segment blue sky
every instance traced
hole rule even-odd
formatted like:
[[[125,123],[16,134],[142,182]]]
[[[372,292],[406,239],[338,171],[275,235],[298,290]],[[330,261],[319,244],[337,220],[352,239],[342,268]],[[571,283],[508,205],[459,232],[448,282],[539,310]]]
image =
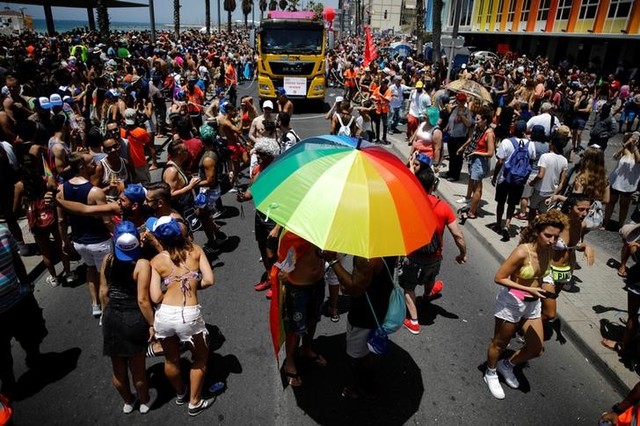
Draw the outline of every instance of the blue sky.
[[[181,0],[181,21],[185,24],[204,24],[204,0]],[[110,9],[111,22],[149,22],[148,8],[140,8]],[[154,0],[156,23],[171,23],[173,19],[173,0]],[[87,20],[87,13],[85,9],[62,8],[53,8],[54,19],[60,19]],[[44,18],[43,8],[38,6],[24,6],[25,12],[35,18]],[[217,10],[218,0],[211,0],[211,18],[213,26],[217,23],[218,15]],[[237,5],[236,11],[233,15],[233,19],[243,19],[241,8],[241,0],[236,0]],[[0,1],[0,8],[9,7],[16,10],[22,6],[17,4],[8,4]],[[317,1],[327,6],[337,7],[338,0]],[[220,0],[222,22],[226,22],[227,15],[223,8],[224,0]],[[253,0],[256,7],[255,15],[257,21],[259,18],[258,0]],[[130,0],[141,3],[148,2],[148,0]]]

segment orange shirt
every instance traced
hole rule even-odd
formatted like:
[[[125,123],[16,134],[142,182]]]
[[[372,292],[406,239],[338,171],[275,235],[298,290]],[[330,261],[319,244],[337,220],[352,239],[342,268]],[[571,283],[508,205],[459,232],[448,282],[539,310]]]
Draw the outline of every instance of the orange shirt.
[[[235,85],[237,81],[235,68],[232,64],[228,64],[225,71],[225,85],[228,86]]]
[[[355,80],[357,76],[357,71],[354,69],[346,69],[344,72],[344,83],[345,87],[355,87],[356,85]]]
[[[391,87],[388,87],[384,93],[381,93],[381,86],[375,88],[371,97],[374,99],[376,107],[377,114],[388,113],[390,109],[390,103],[392,95]]]
[[[193,92],[189,92],[188,84],[182,88],[187,95],[188,101],[188,106],[187,106],[189,113],[193,114],[197,114],[201,112],[203,107],[205,96],[201,89],[197,86],[193,86]]]
[[[121,128],[121,137],[128,140],[129,144],[129,156],[131,163],[134,168],[140,167],[146,165],[147,161],[145,156],[144,147],[150,142],[150,138],[146,130],[140,127],[129,129]]]

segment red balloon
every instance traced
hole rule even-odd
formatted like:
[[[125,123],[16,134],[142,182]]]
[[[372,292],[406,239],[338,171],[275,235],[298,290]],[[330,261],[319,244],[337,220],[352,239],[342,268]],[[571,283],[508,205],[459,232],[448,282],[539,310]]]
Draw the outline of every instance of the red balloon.
[[[327,21],[331,23],[335,18],[336,17],[336,13],[334,9],[331,7],[325,7],[323,11],[323,18]]]

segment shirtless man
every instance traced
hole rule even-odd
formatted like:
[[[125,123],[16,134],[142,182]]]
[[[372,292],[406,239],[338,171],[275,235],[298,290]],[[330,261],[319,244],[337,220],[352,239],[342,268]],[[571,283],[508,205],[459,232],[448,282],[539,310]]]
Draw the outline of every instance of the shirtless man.
[[[236,108],[228,102],[225,106],[226,113],[223,118],[219,122],[219,130],[220,134],[225,141],[227,149],[231,152],[231,158],[234,168],[233,175],[231,179],[234,187],[230,192],[237,192],[234,191],[239,173],[249,165],[250,161],[249,154],[247,150],[241,142],[242,137],[242,121],[236,117]]]
[[[286,91],[283,87],[279,87],[276,89],[277,97],[278,112],[287,112],[291,116],[293,116],[293,112],[294,108],[293,102],[287,97]]]
[[[264,136],[265,131],[264,124],[265,121],[271,121],[275,122],[275,118],[272,113],[274,108],[272,101],[268,100],[263,102],[262,110],[263,108],[263,114],[255,118],[252,122],[251,127],[249,133],[249,138],[253,146],[260,137]]]
[[[321,313],[325,290],[324,273],[324,261],[319,255],[319,249],[312,244],[291,232],[287,232],[281,236],[278,251],[278,258],[282,267],[278,277],[284,282],[285,300],[285,308],[283,314],[286,336],[285,342],[286,356],[284,370],[289,386],[298,387],[303,384],[297,367],[296,358],[307,360],[314,365],[324,367],[327,363],[325,358],[314,352],[311,345]],[[303,344],[299,347],[301,340]]]

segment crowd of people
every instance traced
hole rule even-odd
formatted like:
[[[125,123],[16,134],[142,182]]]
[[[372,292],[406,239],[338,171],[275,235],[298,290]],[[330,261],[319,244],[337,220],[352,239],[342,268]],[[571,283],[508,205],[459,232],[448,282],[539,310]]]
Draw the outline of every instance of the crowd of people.
[[[27,314],[30,320],[2,334],[0,368],[3,393],[11,394],[15,385],[9,341],[14,337],[26,348],[28,365],[37,362],[39,345],[47,332],[20,257],[30,255],[17,219],[23,210],[48,272],[46,280],[51,286],[78,281],[70,260],[79,259],[86,265],[91,313],[102,325],[105,355],[112,359],[114,385],[123,399],[123,413],[148,412],[155,397],[144,372],[145,356],[165,356],[165,374],[176,391],[175,404],[188,404],[188,413],[194,417],[212,405],[214,399],[203,397],[208,332],[198,304],[198,292],[216,283],[211,264],[228,238],[216,220],[225,214],[221,195],[231,191],[240,203],[252,199],[251,187],[240,186],[243,178],[253,181],[281,154],[301,140],[290,124],[295,108],[282,87],[275,102],[267,100],[257,107],[251,95],[237,99],[237,84],[253,77],[256,60],[242,31],[232,33],[160,35],[154,44],[146,32],[115,34],[105,41],[93,33],[70,33],[51,38],[32,34],[4,40],[2,107],[0,114],[0,207],[8,228],[0,227],[3,269],[10,270],[0,281],[0,322],[15,324]],[[341,393],[348,398],[375,398],[375,368],[381,358],[366,344],[386,310],[393,285],[389,270],[399,266],[408,309],[404,327],[413,334],[420,333],[415,288],[423,285],[425,299],[438,295],[444,284],[437,279],[441,266],[444,229],[449,230],[459,251],[455,261],[465,263],[468,255],[460,223],[477,218],[492,158],[498,159],[490,183],[496,186],[496,231],[506,240],[513,238],[512,219],[528,220],[518,245],[496,273],[495,282],[503,287],[496,300],[495,333],[488,350],[484,380],[494,398],[505,398],[499,375],[510,388],[519,387],[512,368],[542,354],[545,329],[553,328],[557,315],[556,298],[571,279],[580,251],[591,266],[595,254],[584,236],[593,228],[620,229],[624,224],[640,179],[639,127],[640,87],[623,68],[601,80],[590,70],[510,53],[495,60],[472,61],[457,71],[455,77],[485,88],[491,98],[482,100],[474,90],[447,90],[446,59],[432,64],[419,53],[405,58],[381,48],[377,59],[363,64],[362,45],[348,36],[326,55],[327,79],[345,89],[326,115],[330,134],[362,138],[375,143],[388,144],[388,134],[403,134],[412,151],[407,165],[422,185],[438,223],[431,243],[402,258],[354,259],[352,269],[340,255],[321,251],[256,209],[255,237],[265,270],[254,289],[272,297],[274,265],[285,293],[283,316],[286,332],[284,373],[290,387],[303,386],[300,361],[322,368],[328,363],[311,345],[328,284],[330,320],[340,321],[337,305],[339,291],[352,296],[347,328],[347,349],[354,377]],[[439,179],[461,181],[463,164],[468,163],[467,191],[458,212],[434,195]],[[636,270],[626,268],[626,259],[637,251],[640,227],[636,211],[624,231],[625,243],[619,275],[627,276],[629,292],[635,295]],[[630,296],[630,317],[623,342],[602,341],[612,349],[633,354],[638,305]],[[625,132],[622,147],[613,154],[618,166],[608,176],[605,169],[606,144],[619,132]],[[152,182],[150,172],[159,166],[156,139],[168,137],[167,159],[158,182]],[[179,361],[182,350],[193,352],[188,383],[183,382]],[[520,331],[524,346],[509,358],[501,359],[506,346]],[[203,231],[208,241],[201,247],[194,242],[193,233]],[[617,228],[611,220],[616,202],[620,202]],[[587,147],[582,146],[584,130],[590,129]],[[292,251],[296,262],[283,269]],[[63,274],[57,274],[56,262],[62,262]],[[378,46],[390,45],[391,39],[381,39]]]

